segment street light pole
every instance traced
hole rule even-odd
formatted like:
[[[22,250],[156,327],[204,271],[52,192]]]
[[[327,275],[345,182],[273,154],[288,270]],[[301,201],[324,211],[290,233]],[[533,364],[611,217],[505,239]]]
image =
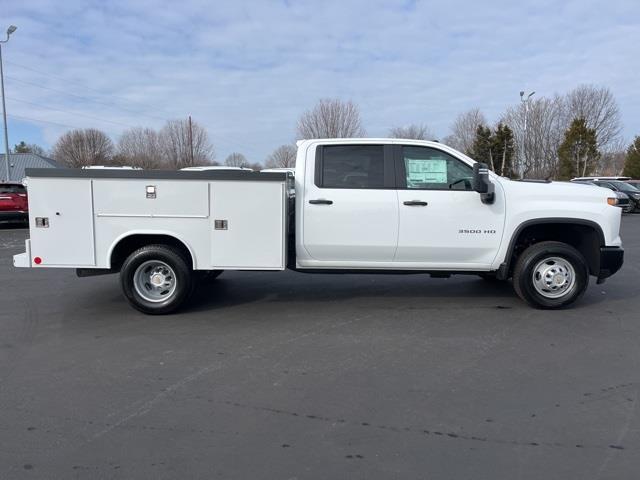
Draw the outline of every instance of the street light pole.
[[[18,28],[11,24],[6,31],[6,39],[1,41],[0,42],[0,88],[2,100],[2,107],[4,126],[5,162],[6,181],[10,181],[10,164],[9,153],[8,130],[6,111],[4,87],[4,81],[2,59],[2,44],[7,43],[11,34]]]
[[[526,147],[527,125],[529,104],[530,99],[535,93],[535,91],[531,92],[525,98],[525,91],[520,91],[520,97],[521,101],[524,105],[525,110],[524,123],[524,128],[522,138],[522,150],[523,164],[526,159],[525,149]]]

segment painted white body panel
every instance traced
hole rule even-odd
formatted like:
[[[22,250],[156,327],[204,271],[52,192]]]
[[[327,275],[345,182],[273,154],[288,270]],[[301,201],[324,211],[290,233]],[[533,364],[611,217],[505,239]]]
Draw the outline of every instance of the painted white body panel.
[[[410,190],[394,190],[398,198],[398,220],[396,252],[392,259],[371,261],[348,256],[321,259],[314,256],[319,244],[333,234],[340,235],[340,244],[352,246],[360,240],[361,230],[337,230],[346,224],[344,218],[332,226],[331,206],[314,206],[307,204],[310,198],[325,198],[333,200],[336,195],[335,190],[317,188],[313,183],[316,147],[320,145],[363,144],[392,144],[428,146],[450,154],[471,166],[475,163],[473,159],[445,145],[435,142],[401,139],[325,139],[299,141],[296,163],[296,259],[298,268],[329,269],[361,269],[487,271],[497,270],[504,261],[508,253],[510,240],[524,222],[547,218],[585,220],[596,223],[603,230],[606,246],[619,246],[620,209],[607,204],[608,192],[604,189],[586,185],[574,185],[567,182],[535,183],[512,181],[490,172],[490,178],[494,186],[496,198],[494,204],[483,204],[477,192],[463,191]],[[429,202],[427,207],[413,207],[402,204],[407,200],[420,200]],[[361,190],[363,201],[374,201],[373,193],[381,190]],[[324,207],[324,218],[317,216],[314,212]],[[461,230],[482,231],[478,234],[459,233]],[[364,233],[377,234],[366,224]],[[369,244],[382,238],[366,239]]]
[[[97,217],[121,217],[125,216],[140,217],[196,218],[207,218],[209,214],[209,182],[203,181],[150,180],[132,179],[94,179],[93,183],[94,197],[94,212]],[[156,198],[146,198],[145,189],[148,184],[156,188]]]
[[[272,181],[183,179],[157,180],[134,178],[48,178],[34,177],[29,179],[31,241],[27,245],[27,254],[14,257],[15,266],[39,267],[110,268],[111,254],[119,241],[134,233],[168,235],[182,242],[192,254],[194,269],[281,270],[286,268],[288,196],[295,193],[295,233],[296,267],[302,269],[324,269],[482,271],[497,270],[507,257],[511,239],[525,222],[543,219],[570,219],[593,222],[601,228],[606,246],[620,246],[620,209],[607,204],[608,190],[593,186],[556,182],[544,184],[512,181],[490,173],[495,192],[495,202],[485,205],[477,192],[450,190],[343,189],[318,188],[314,183],[316,150],[317,145],[362,144],[394,144],[426,146],[447,152],[472,167],[474,160],[440,143],[395,139],[330,139],[298,141],[294,192],[290,192],[286,180]],[[35,217],[49,217],[50,228],[35,228]],[[145,198],[145,190],[148,185],[156,186],[156,199]],[[332,205],[311,205],[309,199],[332,199]],[[403,205],[407,200],[421,200],[429,205],[422,207]],[[215,229],[215,220],[227,220],[227,229]],[[42,265],[34,265],[34,257],[42,257]]]
[[[139,179],[45,178],[33,177],[30,184],[30,238],[28,263],[21,257],[15,260],[15,266],[86,268],[110,269],[113,250],[120,241],[132,235],[168,235],[182,242],[190,252],[196,270],[226,269],[231,270],[254,269],[283,270],[286,263],[286,208],[285,181],[216,181]],[[36,228],[35,217],[46,217],[49,221],[49,228]],[[226,230],[215,230],[215,220],[227,220]],[[146,186],[155,186],[156,198],[146,198]],[[32,260],[36,257],[42,258],[42,264],[36,265]]]
[[[36,256],[43,258],[41,267],[62,267],[91,266],[95,265],[94,233],[92,212],[93,206],[92,183],[88,180],[63,178],[53,180],[46,178],[30,178],[29,183],[29,219],[31,246],[37,248]],[[35,217],[46,217],[49,221],[49,228],[36,228]]]
[[[303,235],[305,248],[311,258],[320,261],[381,262],[392,261],[396,250],[398,231],[398,207],[397,192],[393,190],[379,190],[321,189],[315,186],[312,178],[306,180],[306,188],[301,198],[304,202],[304,230]],[[333,200],[333,205],[309,205],[309,200],[326,198]]]
[[[497,188],[494,204],[484,204],[480,201],[476,192],[470,191],[420,190],[419,191],[403,190],[398,191],[400,215],[400,226],[397,251],[394,259],[396,263],[417,262],[427,269],[435,269],[450,268],[449,264],[457,265],[456,269],[475,268],[488,269],[496,256],[496,247],[500,242],[503,234],[505,214],[505,203],[504,194],[501,188]],[[407,201],[419,200],[428,202],[426,207],[407,206],[403,203]],[[462,231],[476,231],[482,233],[459,233]]]
[[[229,270],[258,268],[263,269],[284,270],[286,261],[286,224],[285,187],[284,183],[268,182],[257,182],[253,184],[243,181],[229,181],[218,183],[212,191],[211,206],[214,219],[228,219],[228,230],[220,230],[212,229],[212,238],[210,247],[212,263],[216,268]]]

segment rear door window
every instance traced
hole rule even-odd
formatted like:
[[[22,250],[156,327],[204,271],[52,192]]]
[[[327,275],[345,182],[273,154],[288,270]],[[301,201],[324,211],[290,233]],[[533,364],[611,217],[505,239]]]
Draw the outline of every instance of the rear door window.
[[[385,188],[385,158],[383,145],[328,145],[323,147],[320,164],[320,179],[316,178],[316,184],[322,188],[371,189]]]

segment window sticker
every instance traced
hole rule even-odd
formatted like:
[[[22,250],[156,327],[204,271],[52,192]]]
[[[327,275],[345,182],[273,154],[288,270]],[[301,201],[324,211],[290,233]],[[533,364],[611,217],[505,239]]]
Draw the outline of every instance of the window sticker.
[[[413,159],[405,157],[405,163],[407,175],[407,183],[410,185],[430,183],[447,183],[447,159]]]

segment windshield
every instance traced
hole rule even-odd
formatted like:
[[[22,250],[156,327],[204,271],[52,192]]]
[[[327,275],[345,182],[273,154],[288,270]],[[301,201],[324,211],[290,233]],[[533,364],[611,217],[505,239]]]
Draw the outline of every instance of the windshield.
[[[615,181],[613,182],[609,182],[612,184],[617,188],[622,191],[628,193],[640,193],[640,190],[634,186],[630,184],[623,182],[619,181]]]
[[[17,184],[0,184],[0,194],[7,194],[26,193],[26,190],[24,186]]]

